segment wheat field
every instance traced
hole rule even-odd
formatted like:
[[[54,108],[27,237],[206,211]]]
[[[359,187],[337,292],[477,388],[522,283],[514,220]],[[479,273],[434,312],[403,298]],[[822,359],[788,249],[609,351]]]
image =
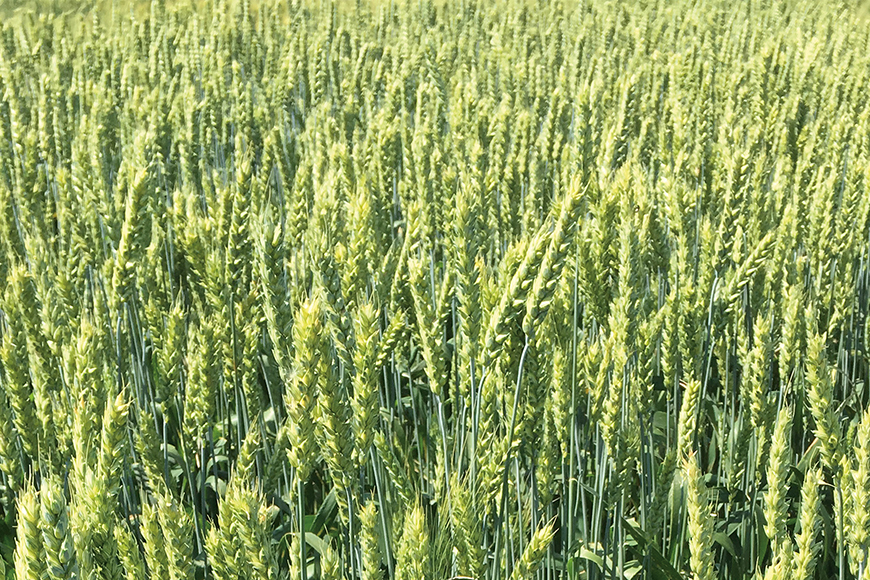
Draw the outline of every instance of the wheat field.
[[[861,4],[788,0],[376,1],[224,0],[42,2],[3,8],[0,51],[0,578],[23,580],[295,580],[870,579],[870,266],[870,18]]]

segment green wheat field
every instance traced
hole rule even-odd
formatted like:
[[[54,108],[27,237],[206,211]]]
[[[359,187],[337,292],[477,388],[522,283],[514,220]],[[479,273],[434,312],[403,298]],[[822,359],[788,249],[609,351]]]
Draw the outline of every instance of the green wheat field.
[[[0,580],[40,580],[862,580],[870,579],[870,13],[866,4],[799,0],[341,0],[1,1],[0,23]]]

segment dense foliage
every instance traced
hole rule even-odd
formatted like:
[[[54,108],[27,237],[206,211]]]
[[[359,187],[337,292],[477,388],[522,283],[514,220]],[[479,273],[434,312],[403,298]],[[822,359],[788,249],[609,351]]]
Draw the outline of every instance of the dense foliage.
[[[322,4],[274,1],[155,2],[147,10],[100,10],[87,17],[19,14],[0,29],[0,505],[10,539],[0,543],[1,564],[18,579],[397,579],[654,578],[864,578],[870,555],[870,403],[867,338],[870,282],[870,25],[851,6],[823,3],[585,0],[578,5],[526,0]]]

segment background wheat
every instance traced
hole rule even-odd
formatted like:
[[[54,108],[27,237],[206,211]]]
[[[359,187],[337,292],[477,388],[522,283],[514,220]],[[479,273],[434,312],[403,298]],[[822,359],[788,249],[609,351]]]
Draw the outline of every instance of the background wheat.
[[[510,579],[865,578],[870,560],[870,304],[870,21],[857,2],[547,2],[535,0],[305,3],[295,0],[35,1],[13,6],[0,1],[0,417],[0,577],[23,579]]]

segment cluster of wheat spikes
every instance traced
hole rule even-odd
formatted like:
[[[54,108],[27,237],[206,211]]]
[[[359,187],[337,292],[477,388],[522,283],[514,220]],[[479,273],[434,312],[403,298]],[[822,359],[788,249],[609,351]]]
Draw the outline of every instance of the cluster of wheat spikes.
[[[870,25],[849,5],[781,1],[585,1],[572,5],[533,0],[321,4],[280,0],[220,0],[167,6],[155,0],[148,11],[120,7],[101,17],[20,15],[0,27],[0,512],[15,535],[14,550],[0,550],[0,567],[19,580],[230,580],[663,579],[870,578],[870,399],[867,338],[870,266]]]

